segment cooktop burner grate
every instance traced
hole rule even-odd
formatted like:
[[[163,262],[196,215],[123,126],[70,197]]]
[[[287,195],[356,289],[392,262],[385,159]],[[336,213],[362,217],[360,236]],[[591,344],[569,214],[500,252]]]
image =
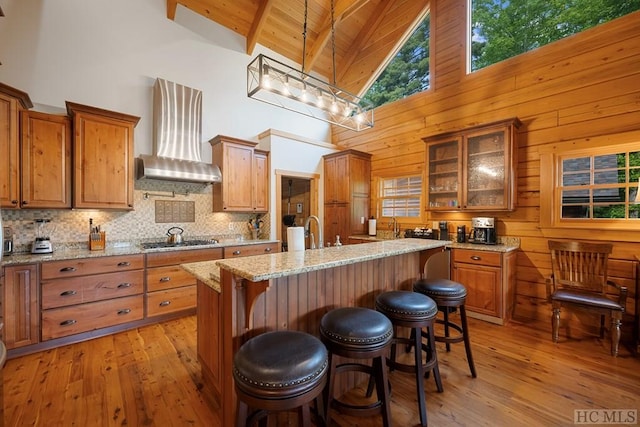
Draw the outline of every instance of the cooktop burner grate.
[[[184,247],[195,246],[210,245],[220,243],[215,239],[198,239],[194,240],[188,240],[181,243],[155,242],[140,243],[143,249],[155,249],[177,247]]]

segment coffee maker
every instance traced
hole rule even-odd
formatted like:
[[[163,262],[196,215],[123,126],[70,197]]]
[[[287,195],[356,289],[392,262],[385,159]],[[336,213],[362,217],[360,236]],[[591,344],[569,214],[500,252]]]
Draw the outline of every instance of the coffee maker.
[[[489,217],[476,217],[472,219],[472,228],[469,234],[469,242],[471,243],[492,245],[496,244],[497,241],[495,225],[495,218]]]

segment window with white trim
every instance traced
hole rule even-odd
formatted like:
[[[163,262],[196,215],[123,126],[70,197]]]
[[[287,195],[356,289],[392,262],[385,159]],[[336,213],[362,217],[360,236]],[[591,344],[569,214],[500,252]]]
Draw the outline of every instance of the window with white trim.
[[[418,175],[412,176],[388,178],[384,178],[380,180],[379,199],[382,217],[420,217],[421,210],[422,176]]]

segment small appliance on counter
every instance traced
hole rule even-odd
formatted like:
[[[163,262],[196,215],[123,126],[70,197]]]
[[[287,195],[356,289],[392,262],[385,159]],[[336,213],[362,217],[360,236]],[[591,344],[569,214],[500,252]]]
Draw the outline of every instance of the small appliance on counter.
[[[495,218],[491,217],[476,217],[472,219],[472,228],[469,234],[469,243],[483,244],[490,245],[494,245],[497,243],[497,239],[495,225]]]
[[[458,225],[457,228],[456,239],[457,243],[465,243],[467,238],[465,225]]]
[[[50,219],[35,219],[34,222],[36,226],[36,236],[34,242],[32,243],[31,254],[47,254],[53,252],[53,248],[50,239],[50,235],[52,231],[49,227]]]
[[[432,239],[437,240],[437,232],[430,228],[421,228],[417,227],[414,229],[406,229],[404,235],[405,238],[411,238]]]
[[[11,227],[5,226],[7,227],[3,227],[3,239],[2,237],[3,243],[3,252],[6,256],[7,255],[11,254],[13,251],[13,232]]]
[[[448,222],[446,221],[440,221],[439,224],[439,240],[449,240]]]

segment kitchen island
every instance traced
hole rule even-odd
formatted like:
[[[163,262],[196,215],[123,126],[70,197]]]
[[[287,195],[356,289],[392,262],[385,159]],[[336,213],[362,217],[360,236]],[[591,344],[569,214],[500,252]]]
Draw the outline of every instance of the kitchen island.
[[[181,266],[198,278],[197,300],[198,356],[204,380],[220,405],[222,426],[234,425],[236,400],[232,373],[233,357],[238,348],[248,339],[266,331],[287,329],[304,331],[318,336],[321,317],[333,308],[348,306],[374,307],[375,297],[382,292],[394,289],[411,290],[414,281],[420,277],[425,261],[433,254],[441,251],[452,242],[418,239],[400,239],[387,241],[294,252],[288,252],[186,264]],[[355,376],[339,383],[341,392],[350,389],[363,378]]]

